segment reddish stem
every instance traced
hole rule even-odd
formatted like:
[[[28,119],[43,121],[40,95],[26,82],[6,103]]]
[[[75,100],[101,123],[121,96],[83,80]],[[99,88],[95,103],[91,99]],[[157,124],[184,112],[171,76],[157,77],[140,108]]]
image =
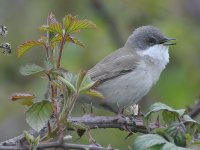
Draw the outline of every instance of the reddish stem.
[[[59,53],[57,65],[57,68],[60,68],[60,65],[62,53],[65,42],[66,38],[66,31],[62,39]]]

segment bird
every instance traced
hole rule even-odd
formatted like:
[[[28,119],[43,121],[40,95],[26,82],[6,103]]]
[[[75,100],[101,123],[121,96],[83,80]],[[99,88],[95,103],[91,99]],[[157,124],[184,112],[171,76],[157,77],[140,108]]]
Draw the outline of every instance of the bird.
[[[85,95],[83,94],[78,97],[78,102],[91,104],[96,107],[103,108],[112,112],[117,113],[130,106],[138,103],[150,90],[156,83],[159,79],[161,73],[169,62],[169,46],[175,45],[175,38],[169,38],[164,35],[158,28],[151,25],[145,25],[147,26],[142,26],[134,30],[132,34],[128,38],[123,47],[113,52],[109,55],[104,58],[99,62],[95,66],[88,70],[87,75],[94,81],[98,81],[98,84],[94,88],[105,97],[102,99],[89,95]]]

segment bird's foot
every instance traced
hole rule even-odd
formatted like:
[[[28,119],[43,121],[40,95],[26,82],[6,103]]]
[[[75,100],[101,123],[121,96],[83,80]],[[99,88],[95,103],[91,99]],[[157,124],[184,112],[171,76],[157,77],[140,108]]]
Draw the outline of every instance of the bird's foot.
[[[84,116],[88,116],[92,117],[96,116],[93,110],[93,107],[91,102],[90,106],[90,110],[89,114],[86,110],[85,105],[82,105],[82,109],[84,114]]]

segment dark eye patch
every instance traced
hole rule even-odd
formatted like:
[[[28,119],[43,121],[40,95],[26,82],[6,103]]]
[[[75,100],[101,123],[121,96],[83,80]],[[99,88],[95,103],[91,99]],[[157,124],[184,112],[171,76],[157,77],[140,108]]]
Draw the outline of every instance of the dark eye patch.
[[[152,44],[156,44],[157,42],[155,38],[154,37],[150,37],[148,40],[148,42]]]

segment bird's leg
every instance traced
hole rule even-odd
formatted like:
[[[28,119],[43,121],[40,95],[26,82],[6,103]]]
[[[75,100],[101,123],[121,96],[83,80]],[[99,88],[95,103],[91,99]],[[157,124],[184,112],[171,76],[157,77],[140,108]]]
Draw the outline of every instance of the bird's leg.
[[[90,112],[92,115],[94,111],[93,110],[93,106],[91,101],[90,106]]]
[[[84,114],[86,114],[86,112],[85,105],[83,103],[81,106]]]
[[[125,107],[121,108],[120,107],[118,102],[117,101],[117,106],[118,110],[117,115],[124,118],[126,117],[124,114]]]
[[[93,110],[93,106],[91,102],[90,107],[90,112],[88,114],[85,108],[85,106],[86,105],[82,104],[82,109],[84,113],[84,115],[82,116],[89,117],[87,116],[94,117],[95,115]]]

